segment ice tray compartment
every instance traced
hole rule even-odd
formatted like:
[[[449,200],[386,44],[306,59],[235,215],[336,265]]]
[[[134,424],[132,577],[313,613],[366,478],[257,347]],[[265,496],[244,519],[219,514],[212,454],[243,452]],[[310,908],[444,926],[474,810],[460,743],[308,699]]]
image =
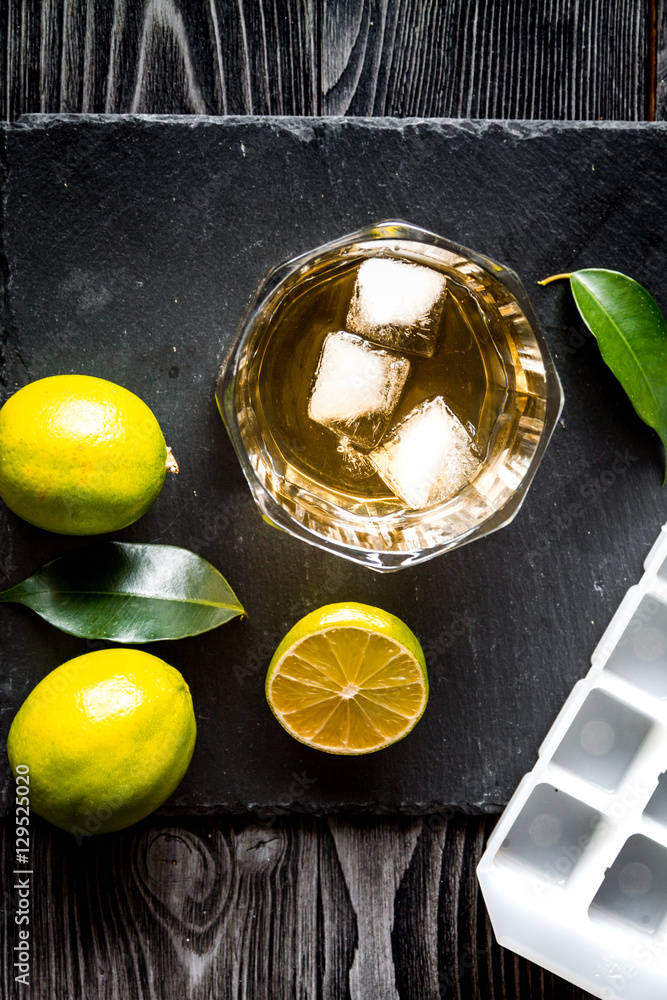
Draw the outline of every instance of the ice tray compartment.
[[[538,784],[531,793],[497,853],[496,860],[501,863],[511,861],[531,870],[548,882],[561,885],[566,882],[585,851],[600,820],[600,813],[590,806],[548,784]]]
[[[606,669],[620,676],[656,697],[663,699],[667,697],[667,606],[651,594],[646,594],[639,604],[606,664]]]
[[[647,933],[654,933],[662,924],[667,913],[667,849],[641,834],[636,834],[629,838],[611,867],[607,870],[604,880],[591,905],[589,915],[597,922],[609,920],[633,925]]]
[[[561,767],[608,792],[615,792],[644,742],[651,728],[651,721],[639,712],[598,689],[594,689],[589,694],[551,759]]]
[[[660,775],[657,787],[645,809],[644,815],[664,825],[667,825],[667,772]]]

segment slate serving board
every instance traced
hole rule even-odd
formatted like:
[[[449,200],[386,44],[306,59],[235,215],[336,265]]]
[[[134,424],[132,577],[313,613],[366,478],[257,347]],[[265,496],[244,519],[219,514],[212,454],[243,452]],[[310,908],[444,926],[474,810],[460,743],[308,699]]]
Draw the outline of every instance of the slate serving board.
[[[200,637],[147,647],[184,672],[192,690],[200,732],[191,770],[165,809],[189,811],[371,810],[497,810],[507,801],[575,680],[587,672],[590,653],[626,589],[640,576],[642,561],[667,514],[667,495],[662,491],[663,454],[657,436],[639,421],[576,315],[566,283],[539,289],[537,278],[587,265],[622,269],[644,283],[667,309],[665,260],[667,128],[660,125],[397,120],[29,116],[3,128],[4,394],[50,373],[81,372],[115,380],[139,394],[153,408],[181,465],[152,510],[117,538],[182,545],[201,553],[222,570],[246,606],[249,616]],[[516,269],[524,281],[555,358],[567,398],[563,416],[524,506],[511,527],[414,569],[383,577],[298,542],[264,524],[254,506],[214,404],[218,362],[260,280],[272,265],[361,226],[397,216],[493,256]],[[403,617],[423,641],[432,690],[427,713],[408,740],[360,760],[328,756],[298,745],[274,722],[262,695],[265,666],[283,634],[301,615],[324,603],[343,599],[377,604]],[[22,607],[0,605],[0,738],[3,742],[14,713],[37,680],[66,659],[101,645],[62,634]],[[37,530],[0,510],[0,586],[11,586],[56,555],[86,543]],[[8,766],[1,763],[3,788],[9,788]]]

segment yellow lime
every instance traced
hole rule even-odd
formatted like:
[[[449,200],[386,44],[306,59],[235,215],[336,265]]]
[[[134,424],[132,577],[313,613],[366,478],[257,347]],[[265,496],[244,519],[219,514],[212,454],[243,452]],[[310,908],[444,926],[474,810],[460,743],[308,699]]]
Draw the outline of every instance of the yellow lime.
[[[159,658],[140,650],[120,648],[91,652],[68,661],[47,675],[31,692],[14,719],[9,732],[8,757],[14,774],[28,766],[30,809],[58,826],[79,836],[122,829],[149,814],[168,798],[179,784],[188,767],[195,745],[196,727],[190,691],[181,674]]]
[[[286,635],[273,656],[266,678],[266,694],[268,702],[277,719],[293,737],[314,748],[335,754],[357,754],[373,752],[394,743],[409,733],[424,712],[428,696],[428,680],[423,652],[415,635],[399,618],[378,608],[356,603],[341,603],[324,606],[301,619]]]
[[[12,395],[0,410],[0,496],[15,513],[36,526],[61,534],[90,535],[118,530],[134,522],[153,504],[162,489],[167,467],[177,470],[158,423],[150,408],[131,391],[103,379],[81,375],[58,375],[32,382]]]

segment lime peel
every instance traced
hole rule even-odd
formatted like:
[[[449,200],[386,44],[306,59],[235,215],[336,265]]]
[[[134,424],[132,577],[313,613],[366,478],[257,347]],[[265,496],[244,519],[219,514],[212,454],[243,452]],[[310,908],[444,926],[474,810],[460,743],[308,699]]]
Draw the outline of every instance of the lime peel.
[[[138,396],[121,386],[101,378],[74,374],[50,376],[31,382],[10,396],[0,411],[0,497],[18,516],[42,529],[65,535],[94,535],[119,530],[134,522],[153,505],[163,486],[168,467],[177,470],[155,415]]]
[[[14,775],[22,764],[30,769],[30,808],[37,814],[78,837],[118,830],[137,822],[162,804],[179,784],[189,765],[196,739],[196,724],[189,687],[179,672],[159,658],[141,650],[124,648],[99,650],[71,659],[47,675],[30,693],[12,722],[6,747]]]

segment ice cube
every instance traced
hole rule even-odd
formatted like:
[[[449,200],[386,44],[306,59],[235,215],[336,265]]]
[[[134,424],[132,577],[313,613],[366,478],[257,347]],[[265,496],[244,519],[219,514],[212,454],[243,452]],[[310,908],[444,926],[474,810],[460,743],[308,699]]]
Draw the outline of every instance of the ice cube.
[[[459,491],[474,475],[480,463],[474,451],[474,443],[465,427],[447,405],[441,395],[423,402],[411,410],[403,420],[391,429],[384,442],[370,453],[369,457],[383,481],[410,509],[421,509],[446,500]]]
[[[367,342],[360,337],[344,331],[337,331],[327,335],[323,345],[308,406],[308,414],[311,419],[352,443],[370,449],[377,445],[388,427],[409,373],[410,364],[407,359],[390,353]]]
[[[369,478],[374,475],[376,471],[367,454],[354,447],[346,437],[341,437],[336,451],[341,458],[343,467],[350,478],[354,480],[361,480]]]
[[[377,257],[365,260],[359,268],[346,323],[348,329],[384,346],[429,357],[435,353],[438,331],[446,293],[446,276],[433,268],[390,258]]]

